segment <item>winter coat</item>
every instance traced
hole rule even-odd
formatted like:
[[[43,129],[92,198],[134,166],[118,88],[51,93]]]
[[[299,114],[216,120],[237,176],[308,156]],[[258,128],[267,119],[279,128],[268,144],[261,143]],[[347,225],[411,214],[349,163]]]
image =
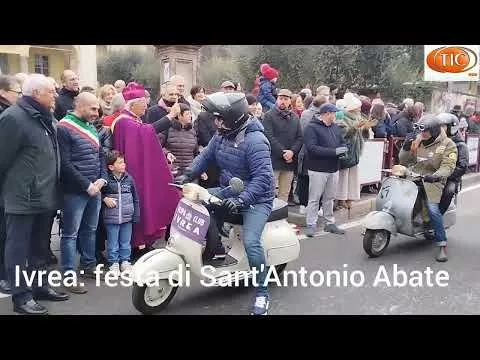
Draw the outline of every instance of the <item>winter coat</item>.
[[[172,121],[172,127],[165,132],[161,134],[162,140],[161,142],[166,154],[171,153],[175,156],[174,166],[178,166],[179,170],[178,175],[181,175],[185,169],[191,166],[195,157],[198,153],[198,145],[196,133],[191,124],[186,127],[182,127],[181,123],[177,120]]]
[[[260,79],[260,90],[258,96],[258,100],[261,104],[264,112],[266,112],[271,109],[275,107],[277,96],[277,91],[276,84],[262,76]]]
[[[101,146],[104,152],[105,156],[107,156],[109,152],[113,149],[112,140],[112,135],[111,131],[109,127],[104,126],[104,121],[100,120],[96,122],[95,121],[94,125],[98,133]]]
[[[348,112],[343,114],[342,119],[336,120],[337,125],[340,127],[342,136],[348,148],[347,156],[341,159],[340,164],[340,168],[343,169],[350,168],[358,165],[363,149],[365,139],[368,139],[369,135],[369,130],[360,130],[355,127],[356,123],[362,119],[362,115],[356,115]]]
[[[131,222],[138,223],[140,219],[140,212],[139,199],[137,193],[135,182],[132,176],[126,173],[118,180],[113,173],[109,170],[107,184],[102,189],[102,199],[107,197],[116,199],[117,205],[115,208],[108,208],[104,202],[103,205],[103,220],[105,224],[121,224]]]
[[[198,178],[212,164],[217,164],[220,169],[220,185],[223,189],[228,186],[231,177],[237,177],[244,181],[244,191],[238,195],[230,191],[225,191],[222,196],[227,197],[233,196],[240,198],[246,206],[262,203],[267,205],[271,209],[273,204],[275,184],[270,154],[270,145],[264,133],[264,128],[258,119],[251,117],[232,141],[216,134],[206,148],[197,156],[188,172],[193,178]]]
[[[307,125],[305,128],[304,142],[307,155],[305,165],[308,170],[327,173],[334,173],[340,169],[340,162],[336,153],[336,148],[346,145],[340,127],[333,122],[329,127],[316,115]]]
[[[62,88],[59,92],[55,104],[54,116],[57,120],[61,120],[66,116],[68,112],[74,110],[74,100],[78,93],[73,91],[67,90],[66,88]]]
[[[294,171],[297,165],[297,158],[303,143],[303,134],[299,118],[294,112],[289,110],[285,111],[281,111],[278,107],[274,107],[274,108],[265,113],[263,123],[265,134],[271,145],[272,151],[271,155],[273,168],[275,170]],[[287,163],[283,158],[283,150],[292,150],[294,154],[293,162]]]
[[[469,162],[469,151],[468,147],[459,134],[458,133],[451,137],[451,139],[455,144],[457,148],[458,157],[455,169],[448,179],[456,182],[460,181],[462,177],[466,172],[468,168]]]
[[[300,118],[300,122],[304,139],[305,137],[305,129],[309,122],[313,119],[316,114],[319,114],[319,107],[311,105],[308,109],[304,110]],[[305,145],[303,141],[302,147],[298,155],[298,161],[297,170],[298,174],[303,175],[308,175],[308,170],[306,166],[306,161],[307,155]]]
[[[393,128],[392,133],[394,136],[401,137],[405,137],[409,134],[413,132],[413,119],[409,118],[407,113],[408,112],[404,111],[397,115],[397,116],[398,117],[393,119]]]
[[[157,105],[152,106],[147,110],[145,122],[150,124],[155,122],[161,119],[165,116],[170,112],[170,107],[172,106],[168,106],[165,102],[163,98],[161,99],[160,99]]]
[[[105,154],[101,146],[98,133],[94,126],[78,118],[71,113],[58,122],[58,138],[61,155],[61,182],[64,191],[68,193],[82,193],[86,192],[90,184],[99,179],[106,179],[107,175]]]
[[[206,147],[210,141],[217,132],[217,127],[215,124],[213,115],[207,112],[201,112],[198,117],[194,124],[195,131],[197,135],[198,141],[199,146]]]
[[[0,189],[4,202],[5,213],[24,215],[36,214],[59,209],[60,154],[57,139],[57,130],[52,114],[30,97],[25,96],[17,100],[16,104],[11,106],[0,115]]]
[[[400,164],[411,168],[416,173],[423,175],[437,175],[442,178],[439,182],[431,183],[425,183],[425,189],[429,203],[440,203],[441,196],[448,177],[452,175],[455,169],[458,155],[457,151],[457,147],[453,141],[447,137],[443,130],[438,137],[430,144],[426,146],[421,142],[416,152],[412,151],[406,151],[402,148],[399,154]]]

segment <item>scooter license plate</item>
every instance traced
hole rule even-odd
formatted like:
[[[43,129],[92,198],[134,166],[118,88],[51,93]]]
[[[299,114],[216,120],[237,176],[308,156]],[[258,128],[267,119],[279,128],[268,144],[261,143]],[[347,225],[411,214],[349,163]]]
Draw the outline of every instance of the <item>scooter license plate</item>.
[[[204,245],[206,241],[206,237],[210,221],[209,215],[196,210],[191,204],[182,199],[178,204],[175,212],[171,226],[171,232],[177,232],[198,243]]]

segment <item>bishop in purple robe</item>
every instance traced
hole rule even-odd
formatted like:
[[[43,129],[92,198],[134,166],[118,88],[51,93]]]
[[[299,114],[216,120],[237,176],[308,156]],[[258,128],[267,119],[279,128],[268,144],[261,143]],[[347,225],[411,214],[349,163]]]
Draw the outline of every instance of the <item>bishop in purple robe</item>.
[[[136,83],[129,83],[122,92],[126,103],[125,108],[115,120],[111,128],[113,136],[113,148],[124,154],[127,170],[136,182],[140,205],[140,222],[134,225],[132,237],[132,250],[150,248],[153,243],[164,235],[166,228],[171,222],[177,205],[180,199],[180,192],[174,187],[169,185],[174,179],[157,136],[158,133],[168,129],[170,122],[167,116],[152,124],[143,123],[141,119],[147,107],[144,87]]]

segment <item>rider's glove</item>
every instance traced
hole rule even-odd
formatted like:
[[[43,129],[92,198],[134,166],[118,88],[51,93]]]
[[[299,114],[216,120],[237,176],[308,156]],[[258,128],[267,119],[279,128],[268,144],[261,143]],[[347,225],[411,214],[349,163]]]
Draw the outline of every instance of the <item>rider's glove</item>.
[[[237,198],[227,198],[222,201],[222,206],[226,209],[231,213],[236,213],[240,210],[243,205],[243,203]]]
[[[423,177],[424,181],[424,182],[431,183],[439,182],[441,178],[437,175],[429,174]]]

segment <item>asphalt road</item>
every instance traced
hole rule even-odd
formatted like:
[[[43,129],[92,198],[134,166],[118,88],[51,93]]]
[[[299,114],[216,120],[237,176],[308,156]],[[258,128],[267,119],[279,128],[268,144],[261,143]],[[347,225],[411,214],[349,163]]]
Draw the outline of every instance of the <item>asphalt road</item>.
[[[270,315],[364,314],[480,314],[480,308],[480,209],[480,186],[460,195],[457,224],[447,231],[449,242],[447,263],[437,263],[434,258],[436,248],[428,241],[404,237],[392,238],[389,247],[381,258],[369,259],[362,249],[361,228],[354,223],[347,227],[345,236],[326,234],[301,240],[301,257],[288,265],[286,271],[293,271],[298,275],[302,266],[306,271],[307,287],[295,286],[280,287],[273,285],[270,290]],[[209,288],[201,286],[197,279],[193,278],[191,287],[181,287],[170,304],[162,314],[203,315],[247,315],[255,292],[250,288]],[[104,285],[96,286],[94,280],[85,280],[90,292],[83,295],[72,295],[69,301],[58,303],[44,302],[51,314],[76,315],[112,314],[127,315],[139,314],[132,305],[131,289],[122,287],[109,288]],[[427,276],[423,275],[423,287],[413,286],[393,287],[393,265],[406,272],[432,270],[431,282],[434,286],[428,287]],[[337,287],[334,280],[329,287],[326,282],[327,270],[347,271],[347,282]],[[384,282],[374,286],[375,279],[383,265],[392,283],[390,287]],[[0,298],[0,314],[13,314],[11,298]],[[308,281],[313,271],[322,272],[325,278],[324,286],[318,286],[319,274],[313,279],[317,287]],[[353,282],[359,281],[361,272],[365,279],[364,284],[356,287],[349,282],[349,276],[353,271],[357,271]],[[444,271],[442,283],[448,286],[436,286],[435,277],[440,271]],[[58,241],[54,245],[58,250]],[[413,285],[419,285],[418,279]]]

